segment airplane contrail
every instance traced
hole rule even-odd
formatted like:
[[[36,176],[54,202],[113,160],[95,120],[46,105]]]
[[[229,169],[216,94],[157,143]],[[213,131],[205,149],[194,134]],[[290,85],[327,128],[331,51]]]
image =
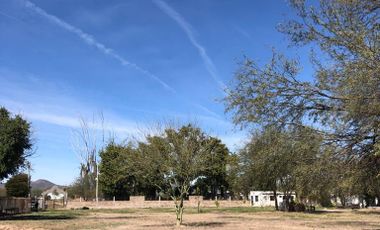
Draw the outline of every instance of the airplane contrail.
[[[198,42],[194,35],[194,33],[192,29],[192,26],[186,21],[182,15],[181,15],[173,8],[164,1],[162,0],[153,0],[154,3],[166,14],[176,22],[185,33],[193,46],[197,49],[198,52],[201,57],[204,64],[207,70],[213,79],[223,91],[227,88],[223,81],[219,79],[216,68],[212,60],[208,55],[205,48]]]
[[[127,60],[118,54],[112,49],[107,47],[103,44],[99,42],[91,35],[82,31],[82,30],[51,14],[47,13],[47,12],[30,1],[26,0],[25,2],[25,6],[41,16],[49,21],[70,32],[76,35],[84,42],[88,45],[93,46],[106,55],[119,61],[122,66],[128,66],[133,68],[154,80],[164,87],[167,90],[175,93],[176,91],[166,83],[154,74],[147,70],[139,66],[138,65]]]

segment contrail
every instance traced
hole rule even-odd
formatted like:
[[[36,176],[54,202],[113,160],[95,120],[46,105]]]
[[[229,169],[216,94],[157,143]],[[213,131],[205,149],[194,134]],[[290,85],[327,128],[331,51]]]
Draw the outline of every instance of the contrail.
[[[211,76],[217,83],[219,87],[223,90],[227,88],[225,84],[219,78],[217,74],[216,68],[211,59],[208,55],[205,49],[196,39],[193,32],[192,27],[179,13],[164,1],[162,0],[153,0],[154,3],[165,13],[177,23],[186,34],[191,43],[197,50],[202,59],[205,66],[207,70]]]
[[[103,53],[119,61],[122,66],[128,66],[133,68],[154,80],[163,86],[165,89],[175,93],[176,91],[166,83],[157,76],[134,63],[130,62],[115,52],[114,50],[107,47],[103,44],[99,42],[91,35],[84,32],[80,29],[74,26],[55,16],[48,13],[44,10],[37,6],[33,3],[27,0],[25,2],[25,6],[46,19],[51,22],[72,33],[76,35],[83,41],[88,45],[92,46],[96,48]]]

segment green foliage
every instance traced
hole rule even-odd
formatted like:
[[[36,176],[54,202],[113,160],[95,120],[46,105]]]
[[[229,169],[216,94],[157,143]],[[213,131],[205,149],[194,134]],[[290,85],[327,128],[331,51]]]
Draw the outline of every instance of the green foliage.
[[[30,124],[19,115],[13,116],[4,108],[0,106],[0,180],[1,180],[17,172],[21,167],[25,165],[27,157],[31,155],[30,151],[32,147],[31,138],[30,128]]]
[[[6,182],[5,187],[7,192],[7,196],[20,197],[27,197],[29,193],[29,182],[28,175],[26,174],[17,174],[12,177]]]
[[[332,186],[319,178],[326,178],[336,184],[336,192],[344,196],[359,194],[366,197],[380,197],[380,193],[376,187],[379,183],[380,163],[379,157],[380,121],[380,50],[380,26],[379,21],[380,7],[378,1],[366,0],[320,0],[318,5],[310,1],[290,0],[291,5],[295,10],[298,17],[280,25],[279,30],[290,38],[291,45],[311,47],[310,59],[315,71],[312,76],[312,81],[300,80],[301,69],[300,62],[296,59],[288,58],[275,51],[269,63],[263,66],[248,58],[242,62],[235,76],[235,80],[224,99],[227,112],[232,112],[235,124],[241,127],[262,127],[274,125],[286,129],[314,124],[323,138],[323,146],[329,146],[320,151],[325,153],[320,156],[316,155],[311,158],[312,169],[307,166],[297,168],[295,172],[298,176],[305,175],[298,179],[300,185],[297,189],[310,198],[325,197],[320,191],[330,191]],[[349,165],[338,170],[332,164]],[[271,158],[271,154],[266,152],[265,156]],[[273,187],[273,182],[264,186]],[[343,169],[347,170],[352,172],[342,172]]]
[[[210,198],[214,199],[218,195],[217,191],[219,190],[222,198],[229,186],[227,180],[227,169],[228,159],[230,154],[228,149],[221,141],[221,140],[213,137],[209,137],[207,145],[207,151],[208,153],[206,157],[206,169],[200,173],[202,177],[198,179],[194,186],[200,188],[202,194],[206,199]]]
[[[68,196],[71,198],[78,198],[80,197],[85,200],[90,200],[90,199],[95,197],[95,191],[91,185],[90,187],[90,179],[87,177],[90,175],[84,175],[86,176],[76,178],[76,180],[67,188]]]
[[[178,129],[167,127],[161,135],[151,136],[147,136],[147,143],[139,143],[140,169],[144,174],[146,179],[156,186],[162,191],[166,191],[174,201],[176,206],[177,225],[182,224],[183,206],[183,201],[188,194],[192,182],[197,179],[200,175],[208,169],[208,163],[210,151],[210,138],[203,133],[200,129],[189,124]]]
[[[36,188],[37,189],[32,189],[31,192],[31,196],[33,197],[37,197],[41,196],[41,195],[43,191],[44,190],[40,189]]]
[[[152,185],[147,184],[140,172],[136,171],[136,162],[138,159],[138,151],[131,143],[125,146],[116,144],[112,142],[100,153],[101,161],[99,169],[101,173],[99,178],[100,186],[106,198],[112,198],[114,195],[116,199],[126,199],[131,195],[144,195],[150,198],[156,198],[156,188]]]
[[[321,146],[322,141],[321,136],[309,128],[301,128],[283,131],[273,126],[264,128],[262,133],[255,134],[252,139],[240,153],[243,177],[250,178],[246,180],[251,185],[251,189],[258,190],[270,190],[275,192],[279,191],[284,192],[284,196],[289,196],[291,192],[295,191],[299,200],[305,200],[318,202],[325,201],[326,194],[328,198],[335,182],[335,174],[329,168],[332,164],[329,163],[332,159]]]

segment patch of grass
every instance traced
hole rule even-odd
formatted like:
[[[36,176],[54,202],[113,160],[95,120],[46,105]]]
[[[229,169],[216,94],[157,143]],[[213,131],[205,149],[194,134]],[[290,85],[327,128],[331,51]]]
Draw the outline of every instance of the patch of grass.
[[[34,212],[32,213],[15,215],[2,217],[0,219],[3,220],[13,221],[22,220],[58,220],[73,219],[83,215],[86,215],[86,212],[79,210],[48,210],[50,211]]]
[[[227,208],[202,208],[202,213],[210,213],[214,212],[225,213],[248,213],[267,212],[272,212],[275,210],[271,207],[229,207]]]

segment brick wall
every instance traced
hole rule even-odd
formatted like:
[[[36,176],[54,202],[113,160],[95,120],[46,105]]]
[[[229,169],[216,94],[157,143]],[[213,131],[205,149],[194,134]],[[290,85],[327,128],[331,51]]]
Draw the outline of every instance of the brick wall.
[[[93,201],[83,201],[81,202],[77,200],[73,201],[68,200],[67,209],[75,208],[74,209],[83,207],[96,208],[114,209],[135,208],[173,208],[175,203],[171,200],[151,201],[140,200],[142,199],[140,198],[129,201],[100,201],[97,203]],[[225,200],[218,200],[219,207],[249,207],[250,205],[249,201],[244,202],[240,200],[231,200],[233,201]],[[212,200],[201,200],[200,207],[216,207],[216,201]],[[197,207],[197,202],[195,198],[191,200],[186,200],[184,203],[185,207]]]

